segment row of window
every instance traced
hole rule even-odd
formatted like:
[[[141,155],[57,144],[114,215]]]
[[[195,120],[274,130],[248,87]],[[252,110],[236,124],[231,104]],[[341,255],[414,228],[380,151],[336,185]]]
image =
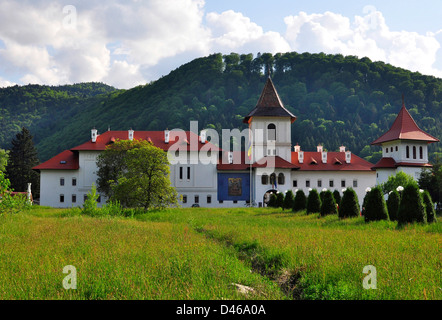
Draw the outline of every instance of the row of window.
[[[305,182],[305,187],[309,188],[313,186],[310,180],[307,179]],[[318,178],[317,182],[317,186],[318,188],[322,188],[323,186],[322,180]],[[347,187],[346,180],[342,179],[341,182],[341,186],[342,188],[346,188]],[[358,180],[354,179],[352,184],[353,188],[357,188],[358,186]],[[331,188],[335,187],[333,179],[330,179],[328,185]],[[294,188],[298,187],[298,182],[297,180],[293,180],[293,186]]]
[[[179,167],[179,179],[182,180],[183,180],[184,176],[184,167]],[[187,180],[190,180],[191,172],[191,168],[189,167],[188,166],[186,171],[187,175]]]
[[[261,181],[262,185],[268,185],[266,184],[274,185],[277,178],[277,183],[280,185],[284,185],[285,183],[285,177],[283,173],[279,173],[277,177],[275,173],[271,173],[270,177],[266,174],[262,175],[261,177]]]
[[[77,201],[77,196],[76,194],[72,194],[71,197],[71,201],[72,203],[76,203]],[[60,193],[59,198],[60,203],[64,203],[65,201],[65,195]],[[83,201],[85,202],[87,200],[88,196],[89,195],[85,194],[83,196]],[[97,199],[97,202],[100,203],[101,201],[101,196],[99,195]]]
[[[65,178],[60,178],[60,186],[64,186],[65,184]],[[77,180],[76,178],[72,178],[72,186],[76,186],[77,184]]]
[[[195,204],[199,204],[200,203],[200,199],[199,195],[195,195],[194,198],[194,202]],[[207,204],[211,204],[212,202],[212,196],[208,194],[206,200]],[[188,203],[188,199],[187,195],[182,195],[184,204]],[[238,203],[238,201],[237,200],[233,200],[233,203]],[[223,200],[220,200],[219,203],[223,203]]]
[[[413,155],[413,159],[417,159],[417,150],[416,146],[413,146],[412,151]],[[407,159],[410,158],[410,146],[406,146],[406,157]],[[419,158],[422,159],[423,159],[423,148],[421,145],[419,148]],[[393,152],[393,147],[386,147],[385,152],[386,153]],[[398,151],[398,146],[395,146],[395,151]]]

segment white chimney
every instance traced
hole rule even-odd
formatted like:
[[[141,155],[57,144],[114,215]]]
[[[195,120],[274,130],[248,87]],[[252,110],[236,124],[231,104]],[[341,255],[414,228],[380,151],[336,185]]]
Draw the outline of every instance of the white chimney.
[[[298,145],[294,146],[294,152],[300,152],[301,151],[301,147],[297,144]]]
[[[346,151],[345,154],[345,159],[346,163],[351,163],[351,153],[350,151]]]
[[[319,145],[317,147],[317,152],[323,152],[323,146]]]
[[[304,153],[303,151],[299,151],[298,155],[298,159],[299,163],[301,163],[302,165],[304,158]]]
[[[203,142],[203,145],[206,141],[206,130],[201,130],[200,136],[200,140],[202,144]]]
[[[170,133],[168,129],[167,128],[164,132],[165,137],[164,139],[166,140],[164,140],[167,145],[169,142],[169,135]]]
[[[228,154],[228,160],[229,164],[232,164],[233,162],[233,153],[229,151]]]
[[[340,152],[345,152],[346,151],[345,148],[346,150],[345,146],[342,146],[339,148]]]
[[[128,137],[130,141],[131,139],[131,142],[134,138],[134,130],[130,129],[128,131]]]
[[[91,138],[93,143],[95,143],[98,136],[97,129],[93,128],[91,131]]]
[[[327,163],[327,152],[321,152],[322,154],[322,163],[325,163],[323,164]]]

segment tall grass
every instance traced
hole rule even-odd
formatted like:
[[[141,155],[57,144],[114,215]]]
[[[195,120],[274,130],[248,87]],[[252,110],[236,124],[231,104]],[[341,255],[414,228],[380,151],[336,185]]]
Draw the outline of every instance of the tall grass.
[[[282,213],[275,209],[260,208],[216,209],[195,208],[187,209],[173,209],[136,214],[131,217],[123,217],[117,214],[92,217],[83,215],[76,209],[65,210],[35,207],[31,212],[0,217],[0,299],[283,299],[292,298],[282,287],[279,281],[287,272],[296,275],[296,298],[309,299],[442,299],[441,268],[441,222],[429,225],[413,224],[398,228],[396,222],[384,221],[365,223],[363,218],[340,219],[335,215],[323,217],[301,213]],[[78,278],[77,290],[65,290],[61,284],[65,275],[62,271],[65,265],[76,266]],[[363,267],[371,264],[377,268],[377,289],[364,290],[362,283],[364,276]],[[232,283],[247,285],[255,289],[255,294],[246,296],[238,293]]]

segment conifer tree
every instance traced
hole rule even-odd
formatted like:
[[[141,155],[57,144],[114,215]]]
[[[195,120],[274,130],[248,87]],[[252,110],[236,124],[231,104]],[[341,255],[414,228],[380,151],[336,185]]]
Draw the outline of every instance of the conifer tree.
[[[298,190],[296,193],[294,201],[293,211],[298,211],[306,209],[306,204],[307,200],[304,192],[302,191],[304,190]]]
[[[400,224],[416,222],[426,222],[426,218],[424,204],[421,196],[419,190],[419,188],[416,182],[412,181],[405,186],[403,191],[399,208],[398,213],[398,223]]]
[[[390,193],[387,200],[387,206],[389,217],[391,221],[397,221],[397,213],[399,208],[400,202],[400,196],[397,190],[394,190],[390,192]]]
[[[292,209],[294,205],[294,196],[292,191],[290,190],[289,189],[286,193],[284,200],[284,209]]]
[[[364,217],[366,222],[382,220],[388,220],[388,213],[385,200],[382,193],[382,189],[378,186],[372,189],[366,196]]]
[[[357,217],[358,217],[360,212],[359,201],[356,192],[351,188],[347,188],[343,195],[340,206],[339,205],[339,210],[338,214],[340,218]]]
[[[340,205],[341,201],[341,196],[339,191],[338,190],[334,190],[333,192],[333,196],[335,200],[336,204]]]
[[[337,214],[337,209],[335,200],[331,191],[327,190],[328,191],[323,191],[323,199],[320,212],[321,216],[324,216],[332,214]]]
[[[318,193],[316,189],[312,189],[309,193],[307,200],[307,210],[306,212],[307,214],[319,212],[321,211],[321,201]]]
[[[276,207],[277,199],[276,194],[272,193],[270,196],[269,202],[268,202],[267,206],[270,207],[274,208]]]
[[[283,193],[282,192],[278,192],[276,196],[277,197],[276,202],[276,207],[279,208],[283,208],[284,206],[284,198],[285,198]]]
[[[30,132],[27,128],[23,127],[21,132],[17,133],[15,139],[11,140],[12,147],[9,151],[9,157],[6,172],[11,184],[11,187],[14,191],[23,192],[27,191],[27,184],[31,183],[31,189],[34,199],[39,197],[39,175],[36,171],[32,170],[33,167],[39,164],[39,162],[36,149],[33,142],[33,138]]]

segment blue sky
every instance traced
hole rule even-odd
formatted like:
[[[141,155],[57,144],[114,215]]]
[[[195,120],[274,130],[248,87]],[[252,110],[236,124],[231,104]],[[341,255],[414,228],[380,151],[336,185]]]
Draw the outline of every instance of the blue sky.
[[[0,0],[0,87],[33,83],[54,85],[92,81],[104,82],[119,88],[129,88],[155,80],[192,59],[216,52],[231,53],[285,52],[289,51],[339,53],[346,55],[367,56],[374,61],[380,60],[396,66],[442,78],[442,1],[436,0],[404,1],[393,0],[385,1],[275,0],[271,1],[247,0],[133,0],[82,1],[62,0]]]

